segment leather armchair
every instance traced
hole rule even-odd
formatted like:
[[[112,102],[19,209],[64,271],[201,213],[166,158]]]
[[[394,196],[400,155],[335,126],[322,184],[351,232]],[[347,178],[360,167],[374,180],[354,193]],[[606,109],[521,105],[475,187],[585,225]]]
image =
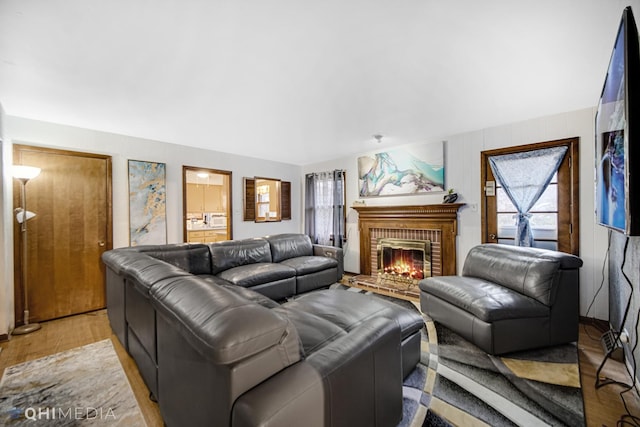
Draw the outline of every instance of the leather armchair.
[[[423,312],[491,354],[498,354],[577,341],[579,313],[579,269],[582,265],[582,260],[574,255],[554,251],[497,244],[484,244],[472,248],[466,258],[461,276],[447,276],[426,278],[419,283],[421,306]]]

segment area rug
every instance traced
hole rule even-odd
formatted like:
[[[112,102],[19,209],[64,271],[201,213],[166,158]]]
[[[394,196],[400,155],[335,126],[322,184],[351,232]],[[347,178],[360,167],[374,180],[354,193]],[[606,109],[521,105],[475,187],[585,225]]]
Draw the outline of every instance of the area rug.
[[[399,427],[433,426],[584,426],[584,407],[581,388],[577,347],[574,343],[537,350],[512,353],[498,357],[489,355],[447,328],[433,321],[424,314],[425,326],[422,332],[421,361],[413,372],[405,379],[403,387],[404,415]],[[419,311],[419,304],[383,296],[371,294],[409,308]],[[364,293],[372,293],[341,285],[334,285],[335,288]]]
[[[145,422],[130,385],[110,340],[105,340],[6,368],[0,383],[0,426],[31,426],[35,425],[58,426],[96,425],[105,426],[146,426]]]

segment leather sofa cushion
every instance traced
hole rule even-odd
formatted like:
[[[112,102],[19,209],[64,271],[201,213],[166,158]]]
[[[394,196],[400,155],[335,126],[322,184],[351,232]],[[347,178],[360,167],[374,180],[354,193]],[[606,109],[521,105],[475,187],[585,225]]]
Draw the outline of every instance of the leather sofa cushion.
[[[305,294],[294,300],[282,304],[282,308],[295,310],[311,314],[316,317],[324,319],[334,324],[344,330],[348,331],[360,324],[377,317],[386,317],[397,321],[401,330],[402,339],[420,330],[423,326],[423,320],[420,314],[394,303],[372,295],[365,295],[358,293],[341,290],[329,289]]]
[[[209,244],[209,248],[211,255],[212,265],[211,274],[216,275],[225,270],[244,265],[256,263],[268,263],[272,262],[271,254],[269,244],[267,241],[261,238],[250,238],[252,239],[234,240],[219,242]]]
[[[582,260],[572,255],[558,252],[551,252],[533,248],[527,248],[495,244],[483,244],[475,247],[470,250],[465,260],[462,275],[474,277],[498,284],[535,299],[546,305],[553,305],[555,298],[555,286],[558,280],[558,269],[563,268],[579,268],[582,264]]]
[[[440,277],[431,277],[421,281],[419,285],[421,290],[427,293],[439,298],[472,314],[476,317],[488,323],[500,320],[540,317],[548,317],[550,313],[550,308],[534,299],[502,286],[479,278],[460,276],[442,276]]]
[[[231,292],[257,304],[259,304],[264,307],[271,308],[280,307],[280,304],[256,291],[232,284],[216,276],[197,276],[216,286],[220,286]]]
[[[271,310],[247,300],[223,287],[214,285],[194,276],[165,279],[150,290],[152,304],[185,338],[205,358],[217,364],[232,364],[257,354],[275,346],[280,347],[280,355],[288,364],[295,363],[300,357],[296,330],[287,319],[277,315]]]
[[[203,244],[177,244],[173,245],[151,246],[147,248],[141,249],[141,251],[155,258],[162,260],[178,267],[194,275],[207,274],[211,274],[211,260],[209,248]]]
[[[230,291],[250,301],[258,304],[264,307],[269,308],[275,308],[280,307],[278,303],[260,293],[244,287],[231,284],[226,285],[220,285]]]
[[[313,246],[309,236],[302,234],[288,233],[264,237],[265,239],[269,243],[271,252],[272,261],[278,263],[284,260],[297,257],[313,255]]]
[[[236,285],[246,287],[250,287],[276,281],[295,277],[296,273],[294,269],[285,265],[259,262],[256,263],[234,267],[223,271],[217,274],[218,277]]]
[[[289,319],[297,330],[300,341],[303,358],[312,354],[329,343],[347,334],[345,330],[330,321],[313,314],[291,307],[279,307],[272,310]]]
[[[301,257],[290,258],[282,261],[281,264],[286,265],[292,268],[296,271],[296,275],[299,276],[310,274],[329,269],[338,267],[338,263],[336,259],[320,256],[299,256]]]
[[[362,295],[373,300],[378,304],[381,304],[387,308],[391,313],[391,318],[397,320],[401,329],[401,335],[403,339],[421,330],[425,324],[421,314],[416,310],[414,310],[403,307],[396,303],[378,296],[370,295]]]

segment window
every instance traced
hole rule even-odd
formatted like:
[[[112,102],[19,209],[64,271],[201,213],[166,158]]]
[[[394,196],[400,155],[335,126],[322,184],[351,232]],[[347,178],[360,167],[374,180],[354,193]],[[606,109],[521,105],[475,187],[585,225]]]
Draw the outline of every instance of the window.
[[[534,246],[547,249],[558,250],[557,240],[558,234],[557,172],[553,177],[551,182],[542,195],[530,211],[531,217],[529,219],[535,242]],[[496,185],[496,201],[497,229],[498,243],[510,244],[514,244],[516,232],[516,227],[514,223],[514,218],[517,214],[517,210],[507,195],[504,189],[497,180]]]
[[[330,172],[314,173],[307,174],[305,178],[305,233],[310,236],[314,243],[341,247],[346,239],[345,232],[346,217],[345,210],[345,172],[341,170],[335,170]]]
[[[271,222],[283,220],[291,220],[291,182],[275,179],[252,177],[254,178],[244,177],[244,200],[243,221],[266,222]]]
[[[515,244],[517,210],[507,195],[505,190],[495,178],[489,163],[490,156],[527,152],[545,148],[567,146],[567,152],[557,171],[553,176],[548,186],[529,212],[529,219],[534,241],[532,246],[561,251],[578,255],[579,247],[579,186],[578,167],[572,165],[578,165],[578,138],[567,139],[481,152],[481,181],[483,186],[482,211],[482,243]]]

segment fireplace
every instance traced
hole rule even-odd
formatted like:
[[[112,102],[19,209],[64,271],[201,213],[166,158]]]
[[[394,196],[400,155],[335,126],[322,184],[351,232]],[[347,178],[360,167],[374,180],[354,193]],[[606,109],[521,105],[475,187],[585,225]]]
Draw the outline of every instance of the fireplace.
[[[351,207],[358,212],[360,248],[360,274],[349,279],[352,286],[403,299],[419,302],[419,288],[417,284],[421,279],[420,274],[424,277],[456,274],[456,252],[457,218],[458,209],[465,204],[451,204],[395,206],[377,206],[355,205]],[[400,264],[409,263],[410,267],[395,266],[392,260],[394,247],[401,258]],[[420,261],[423,263],[422,272],[418,274]],[[384,247],[388,247],[387,252],[391,251],[391,255],[385,254]]]
[[[397,239],[389,238],[383,238],[377,240],[377,282],[383,283],[388,281],[398,283],[413,284],[417,284],[419,280],[431,276],[431,242],[427,240]]]

